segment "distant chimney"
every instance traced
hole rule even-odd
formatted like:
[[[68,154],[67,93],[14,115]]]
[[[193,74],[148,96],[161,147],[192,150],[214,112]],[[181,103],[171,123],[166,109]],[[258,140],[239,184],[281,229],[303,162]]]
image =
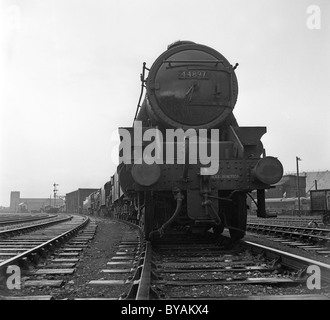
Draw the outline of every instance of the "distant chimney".
[[[12,191],[10,197],[10,212],[14,212],[14,213],[19,211],[20,196],[20,192],[18,191]]]

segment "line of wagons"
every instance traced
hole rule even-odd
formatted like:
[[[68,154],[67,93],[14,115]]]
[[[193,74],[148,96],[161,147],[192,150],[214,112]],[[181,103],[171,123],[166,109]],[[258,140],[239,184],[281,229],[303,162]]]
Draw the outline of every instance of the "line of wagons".
[[[117,173],[115,173],[108,182],[107,182],[99,189],[90,194],[83,202],[83,214],[100,215],[120,219],[127,220],[137,224],[139,223],[137,204],[125,195],[120,186]],[[300,213],[304,214],[321,215],[324,224],[330,224],[330,189],[324,189],[320,190],[310,190],[310,197],[300,197]],[[270,198],[266,199],[266,210],[269,217],[273,216],[289,214],[296,215],[299,209],[298,198],[295,198]],[[256,207],[253,201],[249,205],[251,214],[256,213]]]
[[[115,173],[108,182],[107,182],[99,189],[87,196],[83,203],[83,214],[100,215],[130,221],[137,224],[139,220],[137,206],[131,199],[124,195],[124,193],[121,188],[118,179],[118,175],[119,174]]]

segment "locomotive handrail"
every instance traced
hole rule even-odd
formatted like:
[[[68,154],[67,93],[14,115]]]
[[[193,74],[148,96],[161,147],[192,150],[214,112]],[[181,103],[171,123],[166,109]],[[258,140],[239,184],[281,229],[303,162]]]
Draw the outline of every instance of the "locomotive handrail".
[[[220,63],[224,64],[224,61],[222,60],[163,60],[163,63],[216,63],[216,64]]]
[[[191,66],[201,66],[207,64],[215,64],[215,66],[218,66],[219,63],[221,63],[223,67],[222,66],[224,72],[225,71],[231,73],[234,69],[233,70],[232,66],[225,66],[225,64],[223,60],[163,60],[163,64],[168,63],[169,66],[166,68],[175,68],[180,67],[183,65],[182,64],[186,64],[186,66],[190,65]],[[174,65],[176,66],[170,65],[173,63],[179,64],[181,65]],[[218,70],[213,70],[216,71]]]
[[[140,105],[143,93],[145,86],[145,70],[149,70],[146,66],[146,62],[144,62],[143,65],[142,74],[140,74],[141,82],[141,90],[139,99],[136,111],[133,122],[133,126],[134,126],[134,122],[136,119],[138,114],[139,108],[140,110]]]

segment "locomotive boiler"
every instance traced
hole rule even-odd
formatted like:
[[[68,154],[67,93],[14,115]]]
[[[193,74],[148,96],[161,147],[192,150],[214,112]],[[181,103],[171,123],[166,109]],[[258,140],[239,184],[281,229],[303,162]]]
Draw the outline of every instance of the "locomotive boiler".
[[[117,169],[119,185],[125,196],[126,203],[144,230],[145,237],[150,240],[175,233],[205,234],[208,230],[220,235],[226,227],[235,241],[245,236],[247,213],[247,196],[252,190],[257,190],[257,198],[258,216],[265,216],[265,191],[280,180],[283,174],[283,166],[277,158],[266,155],[260,138],[266,133],[266,127],[243,127],[238,125],[233,112],[238,96],[238,84],[235,72],[237,65],[232,66],[224,56],[217,51],[207,46],[188,41],[178,41],[168,46],[167,50],[160,55],[149,69],[143,63],[141,94],[133,126],[119,129],[121,138],[120,153],[120,163]],[[113,183],[113,188],[118,188],[118,183]],[[141,104],[144,88],[146,92]]]

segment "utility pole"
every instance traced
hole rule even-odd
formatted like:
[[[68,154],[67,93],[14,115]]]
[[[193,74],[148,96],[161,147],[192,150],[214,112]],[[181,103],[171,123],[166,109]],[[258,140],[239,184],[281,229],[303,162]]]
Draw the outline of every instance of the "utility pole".
[[[53,185],[54,187],[54,191],[53,189],[54,195],[54,207],[56,207],[56,197],[58,189],[57,191],[56,186],[58,186],[58,184],[54,183]]]
[[[299,175],[299,168],[298,161],[302,161],[301,160],[300,158],[296,156],[296,160],[297,174],[297,189],[298,205],[298,213],[299,217],[301,216],[300,201],[300,192]]]

